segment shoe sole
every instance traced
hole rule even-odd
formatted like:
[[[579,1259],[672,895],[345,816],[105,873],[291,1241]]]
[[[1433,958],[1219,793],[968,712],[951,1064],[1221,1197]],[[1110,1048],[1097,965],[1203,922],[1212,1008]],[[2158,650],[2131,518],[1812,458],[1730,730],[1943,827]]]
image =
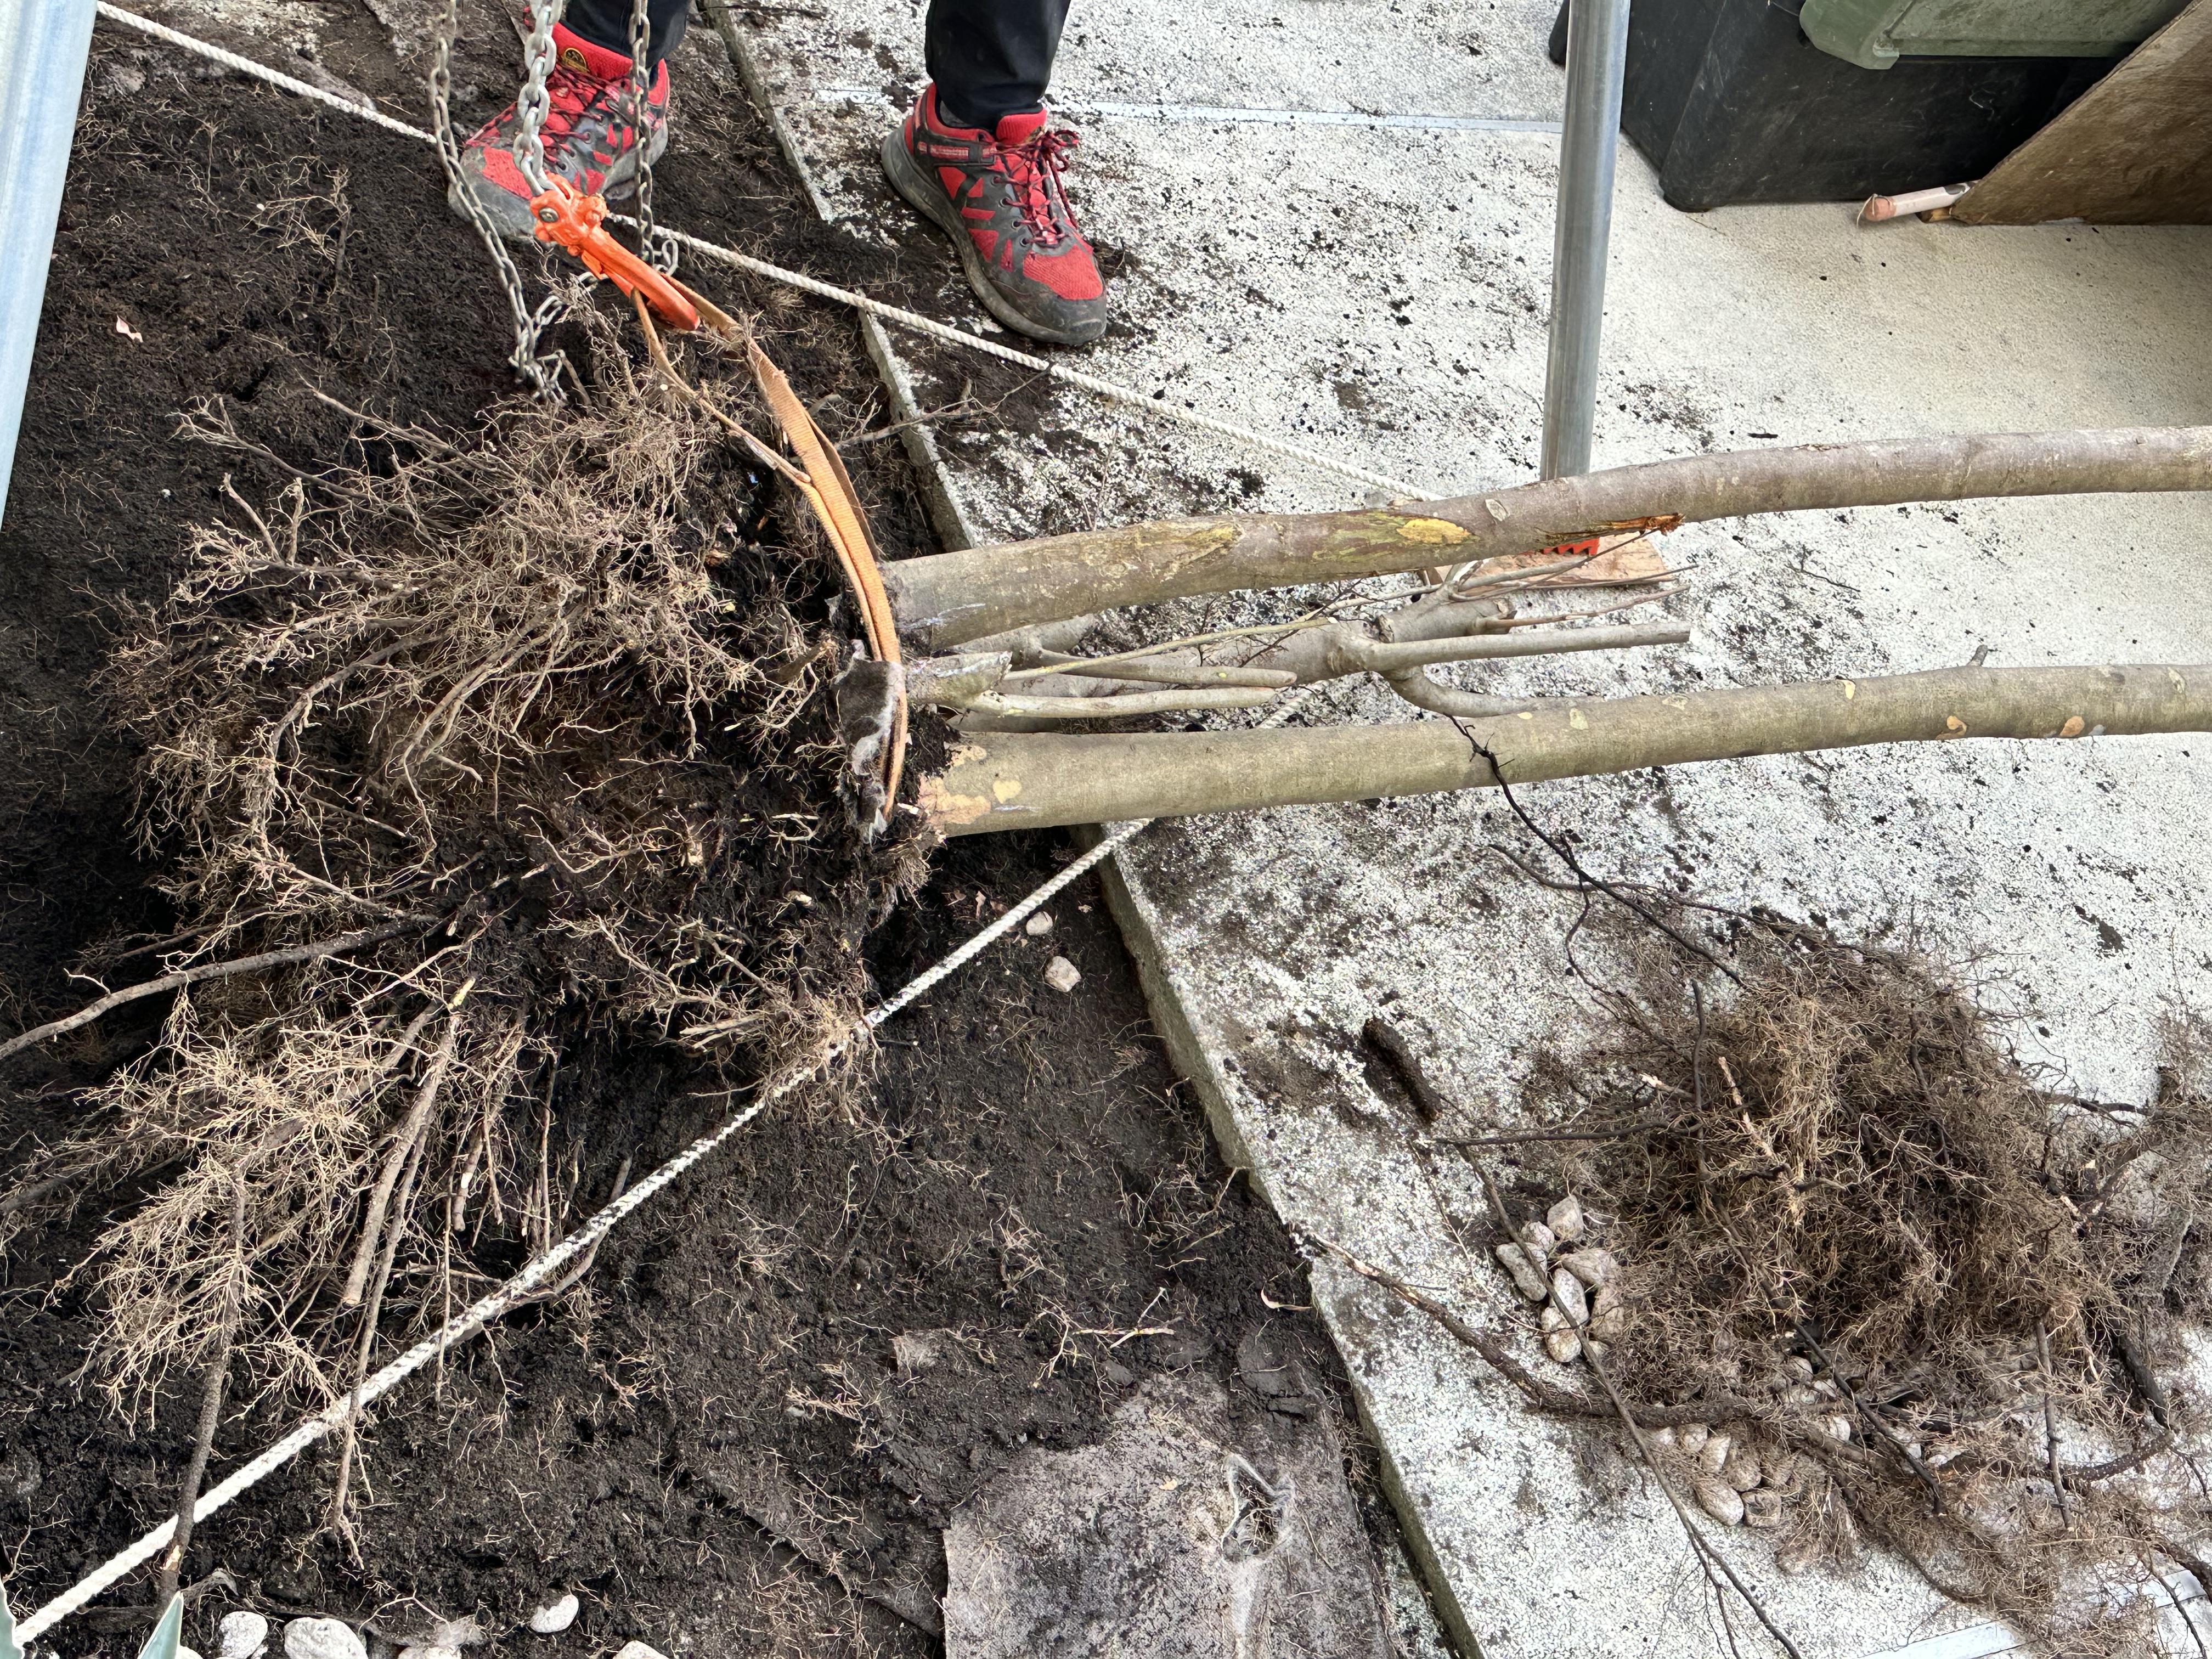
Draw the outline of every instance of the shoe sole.
[[[980,302],[1000,323],[1023,336],[1055,344],[1085,345],[1098,340],[1106,328],[1105,319],[1073,329],[1055,329],[1022,314],[995,287],[964,223],[942,191],[919,172],[902,141],[902,125],[886,136],[881,151],[882,169],[896,193],[951,240],[968,283]]]
[[[503,190],[489,189],[480,193],[472,189],[473,174],[450,180],[447,197],[450,210],[465,218],[472,217],[461,192],[469,191],[505,240],[526,243],[534,241],[536,224],[526,201]],[[611,171],[601,192],[610,202],[629,199],[636,191],[636,167],[627,156]],[[665,152],[670,137],[665,122],[647,139],[647,165],[657,164]],[[502,204],[519,204],[522,216],[518,220],[501,216]]]

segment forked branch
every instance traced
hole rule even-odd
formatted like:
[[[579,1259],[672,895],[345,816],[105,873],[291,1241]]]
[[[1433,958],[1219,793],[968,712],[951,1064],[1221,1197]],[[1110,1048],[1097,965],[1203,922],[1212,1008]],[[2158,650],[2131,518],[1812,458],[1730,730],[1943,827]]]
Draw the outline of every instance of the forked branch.
[[[2212,489],[2212,427],[1955,436],[1745,451],[1681,458],[1409,507],[1308,514],[1251,514],[1170,520],[902,561],[884,573],[901,629],[936,651],[1012,629],[1180,597],[1338,580],[1472,562],[1571,541],[1589,532],[1773,513],[1986,497]]]

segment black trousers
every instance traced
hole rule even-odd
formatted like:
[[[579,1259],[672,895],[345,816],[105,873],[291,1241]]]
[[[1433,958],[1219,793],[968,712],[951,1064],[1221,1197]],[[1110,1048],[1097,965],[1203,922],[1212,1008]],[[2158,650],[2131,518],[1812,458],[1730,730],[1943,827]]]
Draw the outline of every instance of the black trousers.
[[[993,126],[1003,114],[1036,108],[1044,95],[1068,7],[1068,0],[931,0],[926,24],[926,63],[947,117],[965,125]],[[568,0],[565,19],[568,27],[593,43],[628,54],[632,0]],[[647,0],[650,34],[649,58],[655,64],[675,48],[689,21],[689,0]]]

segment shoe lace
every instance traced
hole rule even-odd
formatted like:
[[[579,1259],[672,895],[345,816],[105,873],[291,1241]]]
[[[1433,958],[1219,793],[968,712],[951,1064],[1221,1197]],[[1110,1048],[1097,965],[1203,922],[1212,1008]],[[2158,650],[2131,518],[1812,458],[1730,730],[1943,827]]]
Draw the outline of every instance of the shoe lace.
[[[547,80],[550,106],[544,135],[550,139],[570,137],[587,116],[601,106],[611,106],[610,137],[618,143],[627,130],[625,95],[628,84],[623,80],[603,78],[563,65],[556,65]]]
[[[1060,177],[1066,165],[1066,154],[1079,144],[1079,134],[1066,129],[1041,128],[1033,137],[1018,144],[997,146],[997,154],[1012,185],[1013,198],[1026,228],[1042,247],[1055,247],[1073,231],[1070,216],[1066,213]]]

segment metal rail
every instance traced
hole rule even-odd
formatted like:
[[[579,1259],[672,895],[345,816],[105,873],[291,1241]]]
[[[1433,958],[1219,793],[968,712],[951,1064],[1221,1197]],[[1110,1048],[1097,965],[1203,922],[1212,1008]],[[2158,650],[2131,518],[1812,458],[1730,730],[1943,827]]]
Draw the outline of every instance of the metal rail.
[[[0,0],[0,516],[3,514],[94,23],[95,0]]]
[[[1552,317],[1547,358],[1541,457],[1541,477],[1582,475],[1589,468],[1613,188],[1629,29],[1630,0],[1569,0],[1565,103],[1555,224]]]

